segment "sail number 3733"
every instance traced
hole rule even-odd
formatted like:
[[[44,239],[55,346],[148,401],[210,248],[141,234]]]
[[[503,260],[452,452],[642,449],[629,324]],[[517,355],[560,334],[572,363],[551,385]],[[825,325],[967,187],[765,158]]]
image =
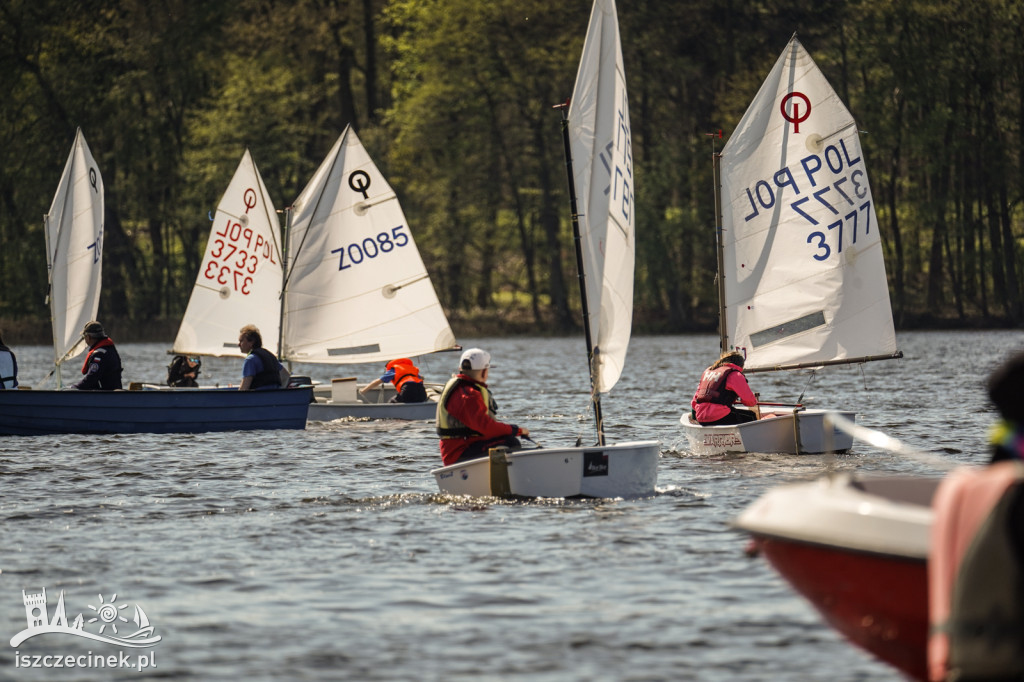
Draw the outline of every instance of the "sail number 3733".
[[[367,237],[362,240],[332,250],[331,254],[337,254],[339,259],[338,270],[344,270],[356,266],[380,255],[389,253],[410,243],[410,236],[404,232],[407,226],[401,225],[391,229],[390,233],[385,231],[378,234],[374,237]]]

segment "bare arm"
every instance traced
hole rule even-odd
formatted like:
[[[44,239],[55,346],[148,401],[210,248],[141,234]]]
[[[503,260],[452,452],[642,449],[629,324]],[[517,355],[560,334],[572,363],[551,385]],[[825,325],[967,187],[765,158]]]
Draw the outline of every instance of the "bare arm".
[[[253,380],[253,376],[245,376],[242,380],[239,386],[239,390],[243,391],[250,390],[251,385]]]
[[[377,378],[370,382],[359,391],[364,394],[369,391],[375,389],[383,383],[381,379]]]

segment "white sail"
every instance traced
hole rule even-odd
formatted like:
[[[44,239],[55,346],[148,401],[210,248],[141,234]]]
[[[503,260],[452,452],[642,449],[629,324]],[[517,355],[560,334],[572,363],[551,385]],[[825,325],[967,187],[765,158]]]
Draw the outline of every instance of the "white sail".
[[[44,217],[49,277],[49,291],[56,366],[80,353],[85,347],[80,333],[86,323],[96,318],[101,287],[104,204],[103,180],[82,132],[79,128],[48,214]]]
[[[264,348],[277,353],[282,277],[280,224],[271,200],[250,152],[246,150],[226,191],[217,207],[205,252],[187,308],[171,351],[179,354],[242,357],[237,345],[239,329],[246,324],[254,324],[261,330]]]
[[[350,125],[342,134],[312,179],[295,201],[293,220],[288,232],[286,295],[282,358],[295,362],[338,363],[373,362],[449,349],[455,345],[454,335],[441,307],[394,191],[374,164]]]
[[[590,327],[594,340],[596,367],[593,374],[596,389],[600,394],[611,390],[621,375],[631,331],[633,300],[634,252],[634,186],[631,135],[626,86],[616,10],[614,0],[595,0],[568,114],[570,143],[578,202]]]
[[[722,151],[721,168],[725,298],[725,327],[728,347],[746,349],[746,369],[769,368],[891,354],[897,350],[877,219],[855,120],[794,35]]]

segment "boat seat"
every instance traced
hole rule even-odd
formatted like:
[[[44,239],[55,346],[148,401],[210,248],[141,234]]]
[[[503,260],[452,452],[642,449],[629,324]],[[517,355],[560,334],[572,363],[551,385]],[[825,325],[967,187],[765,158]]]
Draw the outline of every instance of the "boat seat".
[[[344,378],[333,378],[331,386],[331,401],[335,403],[351,403],[358,402],[357,385],[357,377],[346,377]]]

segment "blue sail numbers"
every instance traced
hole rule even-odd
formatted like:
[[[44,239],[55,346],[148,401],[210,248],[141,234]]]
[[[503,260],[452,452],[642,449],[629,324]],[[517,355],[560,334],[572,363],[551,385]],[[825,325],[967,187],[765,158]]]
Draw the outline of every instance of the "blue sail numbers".
[[[804,219],[810,227],[823,226],[827,221],[827,232],[812,229],[807,236],[807,243],[811,246],[810,255],[817,260],[825,260],[834,253],[842,253],[845,224],[848,243],[856,243],[858,233],[866,234],[870,232],[873,213],[867,176],[859,155],[852,158],[845,141],[841,138],[837,143],[824,148],[824,154],[811,154],[763,179],[759,180],[745,190],[750,210],[744,218],[745,222],[758,218],[763,211],[770,211],[780,202]],[[787,188],[794,198],[787,202],[785,196]]]

